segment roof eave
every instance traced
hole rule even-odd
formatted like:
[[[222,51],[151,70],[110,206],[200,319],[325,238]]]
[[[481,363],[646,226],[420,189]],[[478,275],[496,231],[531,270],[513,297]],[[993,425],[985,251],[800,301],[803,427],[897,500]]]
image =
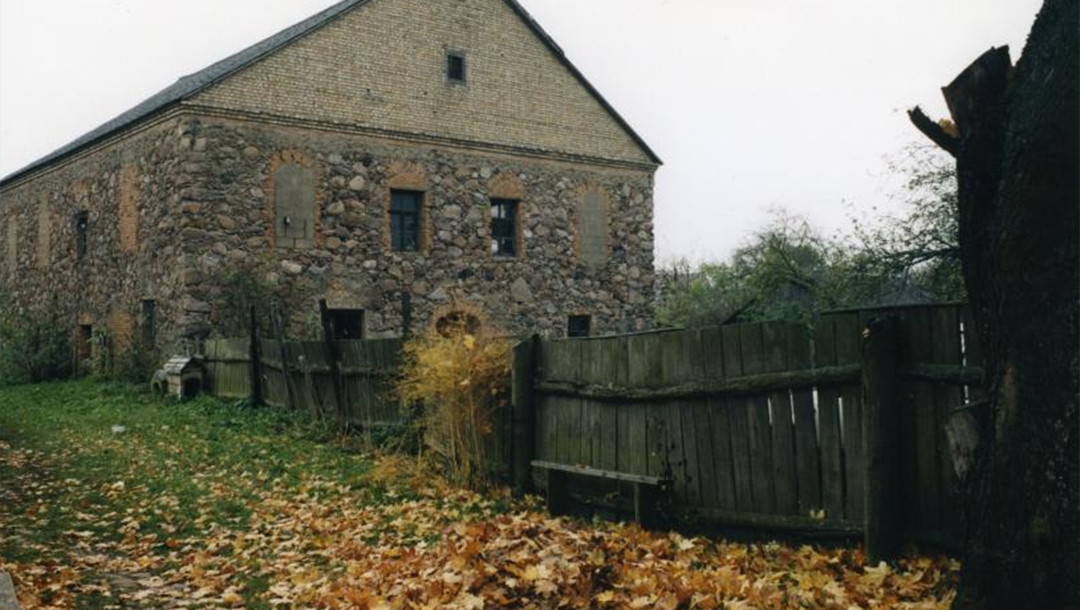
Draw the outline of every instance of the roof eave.
[[[628,134],[656,166],[663,165],[662,160],[633,128],[604,97],[569,59],[563,50],[521,4],[516,0],[503,0],[526,24],[544,43],[566,69],[581,83],[609,114]]]

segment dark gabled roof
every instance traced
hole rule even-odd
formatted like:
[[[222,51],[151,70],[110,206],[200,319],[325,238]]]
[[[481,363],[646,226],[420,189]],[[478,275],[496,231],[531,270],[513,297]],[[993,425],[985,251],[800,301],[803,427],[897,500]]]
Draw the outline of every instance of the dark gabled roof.
[[[196,94],[215,83],[273,53],[294,41],[326,25],[356,6],[365,4],[371,0],[344,0],[276,34],[198,72],[184,77],[136,106],[59,149],[4,178],[0,182],[2,186],[62,158],[75,153],[173,105]],[[663,163],[642,139],[566,57],[563,51],[516,0],[504,0],[565,66],[637,143],[654,163]]]

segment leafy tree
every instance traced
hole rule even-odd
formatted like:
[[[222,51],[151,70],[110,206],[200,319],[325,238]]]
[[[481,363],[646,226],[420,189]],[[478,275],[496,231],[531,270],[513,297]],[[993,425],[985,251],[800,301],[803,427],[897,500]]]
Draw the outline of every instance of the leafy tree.
[[[935,291],[927,286],[937,279],[929,266],[921,267],[901,264],[886,254],[883,248],[856,247],[849,242],[824,238],[804,219],[778,211],[770,225],[757,233],[726,262],[703,264],[695,270],[685,260],[661,273],[661,296],[657,316],[662,324],[687,327],[699,327],[758,320],[811,320],[824,311],[841,308],[926,302],[944,291]]]
[[[854,233],[847,239],[827,239],[816,233],[805,219],[777,210],[769,226],[753,235],[726,263],[705,263],[695,269],[685,260],[662,272],[657,320],[666,325],[690,327],[714,326],[732,322],[772,319],[811,320],[823,310],[964,300],[966,295],[961,271],[957,216],[957,186],[955,166],[949,157],[932,147],[913,143],[888,160],[891,172],[905,178],[902,187],[890,197],[897,211],[878,216],[871,224],[853,217]]]
[[[902,187],[890,196],[891,203],[900,210],[895,213],[877,213],[874,224],[865,224],[857,218],[853,218],[855,242],[852,253],[868,268],[883,276],[897,278],[922,292],[931,301],[963,300],[965,296],[961,267],[957,215],[957,186],[955,162],[939,148],[913,142],[888,159],[890,174],[906,177]]]
[[[728,263],[705,263],[695,270],[684,260],[662,275],[662,301],[657,314],[663,324],[693,327],[720,325],[731,322],[764,319],[805,319],[812,316],[821,293],[819,288],[828,274],[832,248],[803,220],[778,211],[771,225],[753,236],[747,244],[736,251]]]

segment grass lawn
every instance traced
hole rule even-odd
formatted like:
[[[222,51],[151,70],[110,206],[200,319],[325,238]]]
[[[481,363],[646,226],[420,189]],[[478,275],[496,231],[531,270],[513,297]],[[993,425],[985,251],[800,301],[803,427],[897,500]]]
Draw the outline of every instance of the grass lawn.
[[[320,427],[279,412],[203,399],[178,405],[120,385],[78,382],[0,389],[0,569],[12,573],[23,609],[48,608],[489,608],[620,607],[659,608],[947,608],[959,566],[947,558],[913,557],[892,565],[864,566],[858,549],[827,550],[771,544],[739,544],[642,531],[633,526],[549,518],[531,501],[511,501],[503,494],[480,495],[448,488],[435,478],[394,477],[393,459],[376,466],[369,457],[328,438]]]

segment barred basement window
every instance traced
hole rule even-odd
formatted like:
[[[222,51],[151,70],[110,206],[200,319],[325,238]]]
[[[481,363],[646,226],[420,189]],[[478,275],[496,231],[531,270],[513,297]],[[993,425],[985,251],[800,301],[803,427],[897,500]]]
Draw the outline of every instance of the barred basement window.
[[[390,217],[391,243],[393,251],[419,251],[420,235],[420,215],[422,207],[423,193],[415,191],[391,190]]]
[[[335,340],[359,340],[363,338],[364,316],[364,310],[356,309],[328,309],[327,314],[332,331],[332,338]]]
[[[449,51],[446,56],[447,60],[447,81],[454,84],[464,84],[466,81],[466,72],[465,57],[463,53],[454,51]]]
[[[84,211],[79,211],[75,217],[76,239],[76,259],[83,259],[87,257],[88,253],[88,212]]]
[[[571,315],[568,319],[568,329],[567,336],[570,338],[590,337],[591,327],[591,316],[587,315]]]
[[[491,246],[493,255],[498,256],[512,257],[517,255],[517,201],[501,199],[492,199],[491,204]]]

